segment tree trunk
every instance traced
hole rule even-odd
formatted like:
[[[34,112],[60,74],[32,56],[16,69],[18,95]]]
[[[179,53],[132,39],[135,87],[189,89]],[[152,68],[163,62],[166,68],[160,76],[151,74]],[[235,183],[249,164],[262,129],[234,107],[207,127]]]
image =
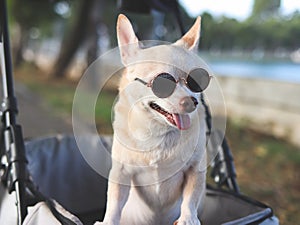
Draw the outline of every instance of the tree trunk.
[[[70,32],[66,33],[64,39],[62,43],[60,52],[54,64],[53,69],[50,74],[52,77],[61,78],[65,76],[66,71],[74,56],[80,46],[84,40],[87,34],[88,25],[89,21],[89,14],[92,9],[93,4],[95,0],[81,0],[78,10],[75,16],[74,22],[71,28]]]
[[[105,9],[105,1],[101,0],[97,0],[94,4],[93,8],[90,13],[90,19],[88,31],[88,36],[86,40],[87,42],[87,51],[86,60],[88,65],[89,65],[94,62],[94,61],[97,57],[99,52],[99,47],[98,45],[100,37],[99,30],[102,25],[102,20],[101,22],[102,16],[102,11],[104,7]]]
[[[25,26],[19,25],[18,24],[19,28],[18,37],[15,43],[15,46],[13,46],[13,59],[14,67],[17,68],[21,66],[24,61],[23,55],[24,51],[24,47],[26,46],[28,39],[28,34],[27,30],[29,30],[23,27]]]

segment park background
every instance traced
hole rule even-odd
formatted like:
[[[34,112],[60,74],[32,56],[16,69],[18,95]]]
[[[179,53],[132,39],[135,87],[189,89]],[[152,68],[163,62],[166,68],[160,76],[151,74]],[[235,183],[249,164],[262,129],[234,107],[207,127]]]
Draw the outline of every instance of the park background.
[[[240,6],[229,0],[227,5],[236,12],[240,11],[239,15],[231,14],[216,8],[206,0],[198,1],[182,1],[180,9],[185,27],[190,27],[198,14],[202,16],[202,26],[199,52],[214,72],[224,93],[228,119],[226,135],[234,155],[238,178],[242,192],[273,207],[282,224],[297,224],[300,219],[299,211],[300,189],[300,17],[300,5],[286,9],[284,0],[259,0],[247,1],[247,11],[239,10]],[[115,27],[117,15],[121,13],[116,0],[55,0],[49,1],[27,0],[19,1],[13,0],[8,2],[12,49],[17,86],[17,92],[20,108],[19,118],[24,130],[25,137],[29,138],[67,132],[72,132],[71,120],[72,102],[77,83],[88,66],[96,59],[110,49],[116,47],[116,36]],[[180,37],[180,32],[173,15],[154,12],[147,14],[124,12],[133,22],[136,33],[140,39],[158,39],[172,42]],[[111,108],[116,95],[116,84],[111,84],[96,106],[96,121],[100,134],[111,134]],[[206,8],[197,10],[202,1]],[[218,0],[213,5],[223,5]]]

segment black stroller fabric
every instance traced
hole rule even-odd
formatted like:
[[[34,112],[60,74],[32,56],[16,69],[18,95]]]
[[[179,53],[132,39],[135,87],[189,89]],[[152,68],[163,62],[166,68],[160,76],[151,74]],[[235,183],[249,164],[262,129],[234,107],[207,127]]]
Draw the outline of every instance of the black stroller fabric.
[[[95,172],[84,159],[78,149],[75,138],[72,136],[65,135],[32,140],[26,143],[26,153],[29,163],[29,170],[35,183],[43,194],[50,199],[54,199],[53,204],[57,212],[61,214],[74,224],[93,224],[96,220],[100,220],[104,217],[106,201],[107,180]],[[206,197],[204,213],[202,220],[204,225],[233,224],[262,224],[269,225],[279,224],[278,220],[273,214],[272,210],[264,204],[241,195],[221,190],[208,187]],[[58,221],[49,208],[49,204],[41,202],[29,208],[29,212],[23,224],[29,225],[38,224],[63,224]],[[10,225],[11,224],[17,224],[17,219],[14,195],[9,195],[2,185],[0,188],[0,224]],[[85,136],[87,142],[91,144],[101,141],[104,143],[104,148],[110,151],[112,141],[111,137]]]

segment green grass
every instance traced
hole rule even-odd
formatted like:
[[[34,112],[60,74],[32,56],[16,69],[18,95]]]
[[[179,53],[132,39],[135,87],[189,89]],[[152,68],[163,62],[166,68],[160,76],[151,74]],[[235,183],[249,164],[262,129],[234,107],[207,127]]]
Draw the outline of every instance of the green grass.
[[[67,113],[71,113],[72,109],[73,98],[74,92],[74,88],[71,86],[66,84],[58,85],[41,85],[41,83],[33,83],[29,82],[31,83],[27,83],[29,88],[38,93],[43,97],[41,98],[45,98],[50,105],[55,109],[59,111]]]
[[[227,129],[226,136],[235,158],[235,163],[237,171],[238,179],[241,189],[245,194],[268,204],[274,209],[277,216],[279,216],[281,224],[299,224],[300,218],[300,172],[300,149],[284,140],[275,138],[274,136],[260,133],[251,129],[247,125],[249,121],[241,121],[229,120],[227,124]],[[58,112],[67,113],[71,115],[73,98],[76,84],[63,80],[58,81],[52,80],[42,79],[27,75],[20,78],[28,87],[39,95]],[[96,105],[96,119],[97,126],[102,133],[112,133],[111,122],[111,109],[116,97],[116,92],[108,91],[103,91],[98,99]],[[27,70],[21,72],[29,74]],[[82,98],[89,98],[88,94]]]
[[[112,113],[113,105],[116,99],[117,94],[116,92],[112,92],[106,91],[108,92],[103,91],[105,92],[101,92],[101,94],[98,98],[95,109],[96,119],[97,126],[100,130],[101,132],[112,133],[112,125],[111,127],[112,119]]]
[[[276,214],[280,219],[282,224],[298,224],[300,217],[299,213],[300,189],[300,149],[285,141],[274,137],[270,135],[263,134],[252,130],[243,124],[241,125],[229,121],[227,129],[227,134],[235,159],[235,164],[237,168],[238,179],[241,189],[244,193],[268,204],[274,209]]]
[[[37,76],[29,75],[27,74],[33,74],[37,72],[33,72],[31,67],[24,67],[21,71],[17,71],[17,78],[25,84],[30,89],[46,100],[47,104],[51,106],[57,114],[63,114],[72,115],[73,100],[76,87],[76,83],[65,80],[64,79],[60,80],[45,79],[41,74],[37,74]],[[112,128],[111,124],[112,120],[112,110],[113,104],[117,95],[117,91],[105,90],[98,96],[95,108],[95,119],[97,127],[105,134],[112,134]],[[85,114],[90,114],[92,110],[85,108],[84,104],[89,101],[93,94],[88,93],[84,93],[79,96],[82,103],[81,113]]]

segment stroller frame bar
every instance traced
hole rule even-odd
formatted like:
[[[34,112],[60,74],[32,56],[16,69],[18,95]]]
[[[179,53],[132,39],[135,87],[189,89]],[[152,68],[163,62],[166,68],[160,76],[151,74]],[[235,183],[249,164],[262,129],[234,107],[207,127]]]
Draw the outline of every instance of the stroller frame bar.
[[[25,184],[28,176],[27,171],[27,161],[25,155],[25,149],[21,126],[16,124],[16,116],[18,112],[17,103],[14,92],[13,74],[12,67],[12,63],[10,51],[9,33],[6,0],[0,0],[0,23],[1,63],[1,67],[3,91],[3,100],[1,106],[1,117],[2,121],[1,138],[1,160],[6,162],[2,166],[3,172],[0,180],[8,187],[9,194],[10,193],[15,190],[16,198],[16,202],[18,214],[18,224],[22,224],[27,214],[26,196],[26,191]]]

